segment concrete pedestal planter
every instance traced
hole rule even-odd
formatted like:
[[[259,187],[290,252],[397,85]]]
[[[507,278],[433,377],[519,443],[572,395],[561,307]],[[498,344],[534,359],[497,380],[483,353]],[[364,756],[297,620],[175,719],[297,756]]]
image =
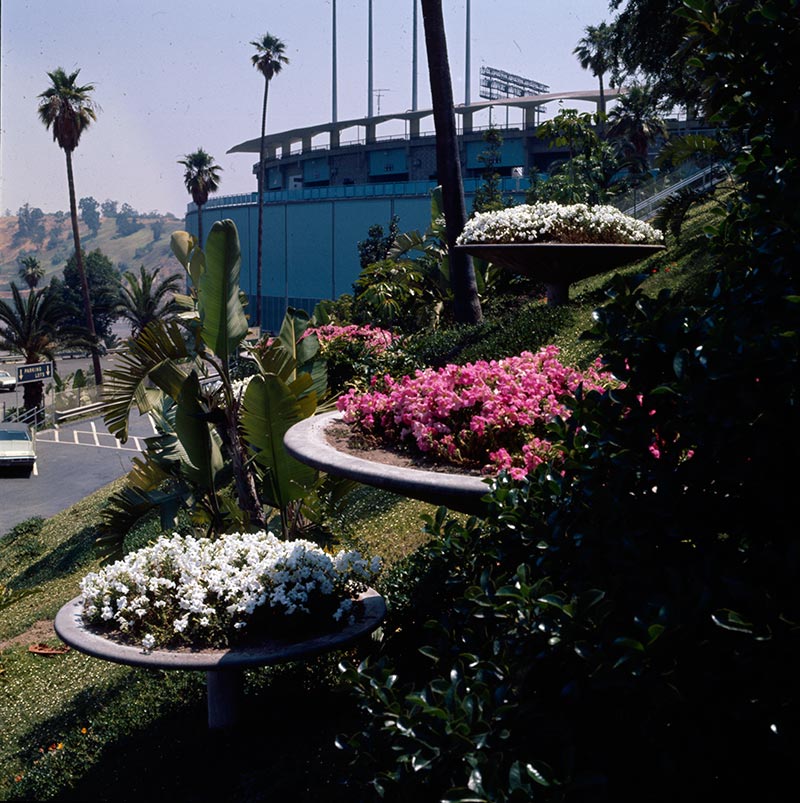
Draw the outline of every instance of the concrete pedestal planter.
[[[556,243],[482,243],[455,246],[471,255],[498,265],[514,273],[527,276],[543,283],[546,287],[548,303],[553,306],[568,302],[569,285],[573,282],[641,260],[664,249],[664,245],[633,244]]]
[[[55,620],[55,630],[63,641],[78,650],[92,656],[117,663],[142,667],[179,670],[199,670],[206,671],[209,727],[215,729],[233,726],[241,719],[242,705],[243,672],[245,668],[296,661],[343,648],[376,629],[385,617],[386,611],[384,600],[376,591],[369,589],[358,597],[360,604],[355,610],[355,622],[337,627],[331,621],[331,627],[303,633],[300,637],[271,638],[254,636],[236,648],[192,650],[188,648],[143,650],[141,646],[122,644],[89,629],[83,618],[83,603],[79,596],[60,608]]]
[[[485,508],[480,499],[489,492],[486,483],[482,477],[385,464],[369,459],[369,451],[365,451],[361,457],[338,450],[327,438],[326,429],[334,423],[342,420],[344,414],[335,412],[311,417],[293,425],[285,435],[284,442],[289,454],[304,463],[327,473],[348,478],[361,483],[466,513],[481,513]]]

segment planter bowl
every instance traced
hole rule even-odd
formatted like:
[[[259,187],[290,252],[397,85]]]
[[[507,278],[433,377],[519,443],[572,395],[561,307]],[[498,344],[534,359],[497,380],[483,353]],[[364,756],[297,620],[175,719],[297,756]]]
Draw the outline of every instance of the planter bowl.
[[[284,443],[289,454],[304,463],[327,473],[347,478],[367,485],[470,514],[480,514],[485,508],[482,498],[488,493],[487,483],[480,477],[439,471],[388,465],[368,459],[368,451],[361,457],[342,452],[329,443],[326,432],[328,426],[343,419],[343,413],[333,412],[310,417],[292,426],[285,435]]]
[[[581,243],[577,244],[553,243],[483,243],[456,246],[456,249],[498,265],[514,273],[527,276],[546,285],[549,303],[553,305],[565,303],[568,299],[568,287],[572,282],[630,264],[664,250],[664,245]]]

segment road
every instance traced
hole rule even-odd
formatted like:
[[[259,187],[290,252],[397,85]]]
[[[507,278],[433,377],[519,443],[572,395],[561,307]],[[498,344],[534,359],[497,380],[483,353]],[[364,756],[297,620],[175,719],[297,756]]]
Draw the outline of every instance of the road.
[[[130,470],[132,458],[140,453],[143,448],[142,439],[155,433],[149,417],[141,417],[134,414],[131,418],[129,440],[124,444],[119,443],[108,431],[100,418],[82,420],[38,433],[36,440],[37,462],[33,473],[29,478],[0,474],[0,536],[16,524],[34,515],[48,517],[65,509],[111,481],[124,475]]]

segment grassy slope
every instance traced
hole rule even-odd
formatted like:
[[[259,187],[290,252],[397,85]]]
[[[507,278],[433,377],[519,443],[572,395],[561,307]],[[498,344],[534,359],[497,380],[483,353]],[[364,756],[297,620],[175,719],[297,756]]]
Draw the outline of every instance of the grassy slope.
[[[348,770],[332,741],[355,714],[348,697],[336,685],[335,661],[321,659],[304,666],[249,672],[247,694],[253,723],[232,737],[216,737],[206,733],[202,674],[132,670],[71,653],[54,659],[29,654],[25,639],[2,652],[0,746],[0,799],[43,799],[53,795],[76,800],[102,800],[113,787],[116,799],[132,799],[145,793],[151,799],[352,800],[344,784]],[[79,578],[97,565],[91,546],[100,511],[109,487],[46,522],[41,534],[0,541],[0,582],[15,588],[36,588],[38,592],[0,611],[0,641],[24,632],[38,620],[52,618],[59,606],[77,594]],[[359,491],[338,528],[340,537],[369,553],[379,552],[392,563],[421,544],[420,516],[432,507],[366,489]],[[707,206],[688,222],[681,244],[629,270],[650,273],[645,286],[653,295],[666,287],[678,292],[698,282],[709,261],[703,246],[703,226],[710,222],[713,207]],[[609,275],[594,277],[572,286],[574,322],[555,338],[570,361],[585,361],[595,346],[576,337],[589,323],[592,309],[602,302]]]
[[[177,273],[180,267],[172,255],[169,242],[172,232],[183,228],[183,222],[178,219],[165,218],[162,236],[154,242],[150,225],[155,219],[142,216],[140,220],[144,225],[142,229],[126,237],[117,237],[116,224],[113,219],[101,218],[101,227],[96,236],[91,236],[86,226],[80,225],[81,243],[83,250],[87,252],[99,249],[116,265],[123,263],[130,269],[137,269],[142,263],[149,269],[164,267],[167,271]],[[20,255],[33,255],[38,259],[47,273],[39,286],[49,283],[52,276],[60,275],[73,250],[70,219],[57,224],[53,215],[45,215],[46,237],[41,245],[25,240],[16,243],[13,237],[17,230],[17,216],[0,217],[0,295],[6,295],[10,281],[22,285],[18,275]],[[57,243],[49,245],[52,233],[57,234]]]

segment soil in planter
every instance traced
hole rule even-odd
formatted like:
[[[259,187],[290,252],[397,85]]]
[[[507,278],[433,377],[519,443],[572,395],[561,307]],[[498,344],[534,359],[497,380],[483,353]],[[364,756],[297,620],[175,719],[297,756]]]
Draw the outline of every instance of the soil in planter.
[[[338,451],[385,465],[409,468],[425,469],[441,473],[456,474],[482,477],[481,467],[476,465],[455,464],[414,453],[402,447],[382,443],[377,439],[355,431],[344,421],[335,421],[327,425],[324,432],[328,444]]]

